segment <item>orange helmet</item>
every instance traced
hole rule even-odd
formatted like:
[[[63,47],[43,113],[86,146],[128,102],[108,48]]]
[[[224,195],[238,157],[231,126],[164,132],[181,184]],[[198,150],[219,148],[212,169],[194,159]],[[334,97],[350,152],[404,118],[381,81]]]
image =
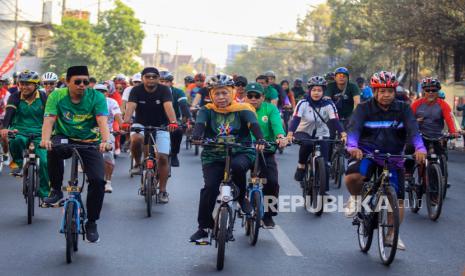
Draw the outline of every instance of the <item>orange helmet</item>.
[[[371,78],[371,87],[374,88],[396,88],[399,84],[394,73],[386,71],[381,71],[379,72],[374,74]]]

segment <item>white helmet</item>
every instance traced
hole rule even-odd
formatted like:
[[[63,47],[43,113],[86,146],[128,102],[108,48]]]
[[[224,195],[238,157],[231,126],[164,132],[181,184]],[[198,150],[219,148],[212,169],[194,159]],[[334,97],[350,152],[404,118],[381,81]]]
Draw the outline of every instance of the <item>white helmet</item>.
[[[137,73],[132,76],[132,80],[133,82],[136,81],[141,82],[142,80],[141,73]]]
[[[58,82],[58,76],[53,72],[47,72],[43,74],[41,78],[42,81],[47,81],[52,82],[50,81],[57,82]]]

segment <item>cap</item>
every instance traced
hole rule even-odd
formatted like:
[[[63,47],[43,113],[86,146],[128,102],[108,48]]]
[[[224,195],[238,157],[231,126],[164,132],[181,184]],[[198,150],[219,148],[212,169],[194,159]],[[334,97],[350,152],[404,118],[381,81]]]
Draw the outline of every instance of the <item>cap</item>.
[[[248,84],[245,89],[247,93],[250,92],[255,92],[260,94],[264,94],[265,91],[264,90],[263,86],[261,84],[253,82]]]

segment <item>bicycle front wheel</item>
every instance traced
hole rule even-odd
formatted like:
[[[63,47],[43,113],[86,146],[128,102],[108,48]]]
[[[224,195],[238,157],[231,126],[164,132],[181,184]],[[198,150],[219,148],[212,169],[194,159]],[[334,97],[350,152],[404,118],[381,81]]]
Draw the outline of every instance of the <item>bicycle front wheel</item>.
[[[27,182],[24,185],[26,186],[27,208],[28,209],[27,213],[27,218],[28,224],[32,224],[32,216],[34,216],[34,195],[36,176],[36,172],[33,165],[29,165],[27,168],[27,174],[23,177],[23,181]]]
[[[340,189],[341,188],[343,175],[345,171],[345,160],[343,155],[339,154],[338,153],[336,161],[336,165],[334,175],[335,180],[334,181],[334,187],[338,189]]]
[[[440,216],[442,210],[443,198],[443,194],[444,184],[440,166],[438,164],[434,163],[427,166],[426,171],[427,188],[426,195],[426,202],[429,218],[435,222]]]
[[[379,207],[378,214],[378,236],[379,254],[382,261],[384,265],[390,265],[394,260],[397,249],[399,234],[400,219],[399,214],[399,209],[396,192],[391,185],[385,188],[385,195],[381,196],[379,200],[384,201],[382,205]]]
[[[325,194],[326,176],[325,163],[323,157],[316,158],[315,171],[315,176],[313,180],[312,191],[311,196],[312,206],[312,210],[315,215],[320,216],[323,212],[324,206],[323,197],[324,192]]]
[[[261,209],[262,204],[262,200],[259,192],[257,191],[256,191],[252,193],[252,197],[251,206],[253,210],[253,216],[249,218],[250,232],[249,239],[249,243],[253,246],[255,246],[258,240],[259,231],[262,218]]]
[[[69,201],[66,206],[67,206],[65,212],[65,226],[66,250],[66,259],[67,263],[71,263],[72,261],[72,253],[75,247],[77,250],[77,241],[78,237],[77,236],[78,231],[77,227],[75,211],[76,207],[75,206],[75,202],[71,201]]]
[[[216,232],[217,246],[218,251],[217,254],[217,270],[222,270],[224,266],[225,250],[225,248],[228,236],[228,230],[229,212],[227,207],[220,207],[220,211],[218,217],[218,222],[216,223],[219,223],[217,233]]]
[[[149,169],[148,171],[146,171],[144,179],[144,188],[145,196],[146,208],[147,216],[150,217],[151,217],[152,211],[152,195],[153,193],[152,184],[154,180],[154,178],[153,171],[152,173]]]
[[[416,165],[413,172],[412,177],[409,181],[408,184],[408,194],[410,209],[413,213],[418,213],[418,212],[421,207],[421,202],[423,193],[422,192],[422,188],[421,184],[422,180],[421,176],[419,172],[420,168]]]

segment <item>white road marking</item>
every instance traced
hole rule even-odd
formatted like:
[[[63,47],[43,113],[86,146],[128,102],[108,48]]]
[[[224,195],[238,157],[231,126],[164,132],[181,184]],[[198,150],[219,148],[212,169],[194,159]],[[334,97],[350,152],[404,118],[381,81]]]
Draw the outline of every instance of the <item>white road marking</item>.
[[[291,256],[302,257],[303,255],[299,250],[292,242],[286,234],[279,225],[275,225],[274,229],[269,229],[270,232],[282,248],[287,256]]]

